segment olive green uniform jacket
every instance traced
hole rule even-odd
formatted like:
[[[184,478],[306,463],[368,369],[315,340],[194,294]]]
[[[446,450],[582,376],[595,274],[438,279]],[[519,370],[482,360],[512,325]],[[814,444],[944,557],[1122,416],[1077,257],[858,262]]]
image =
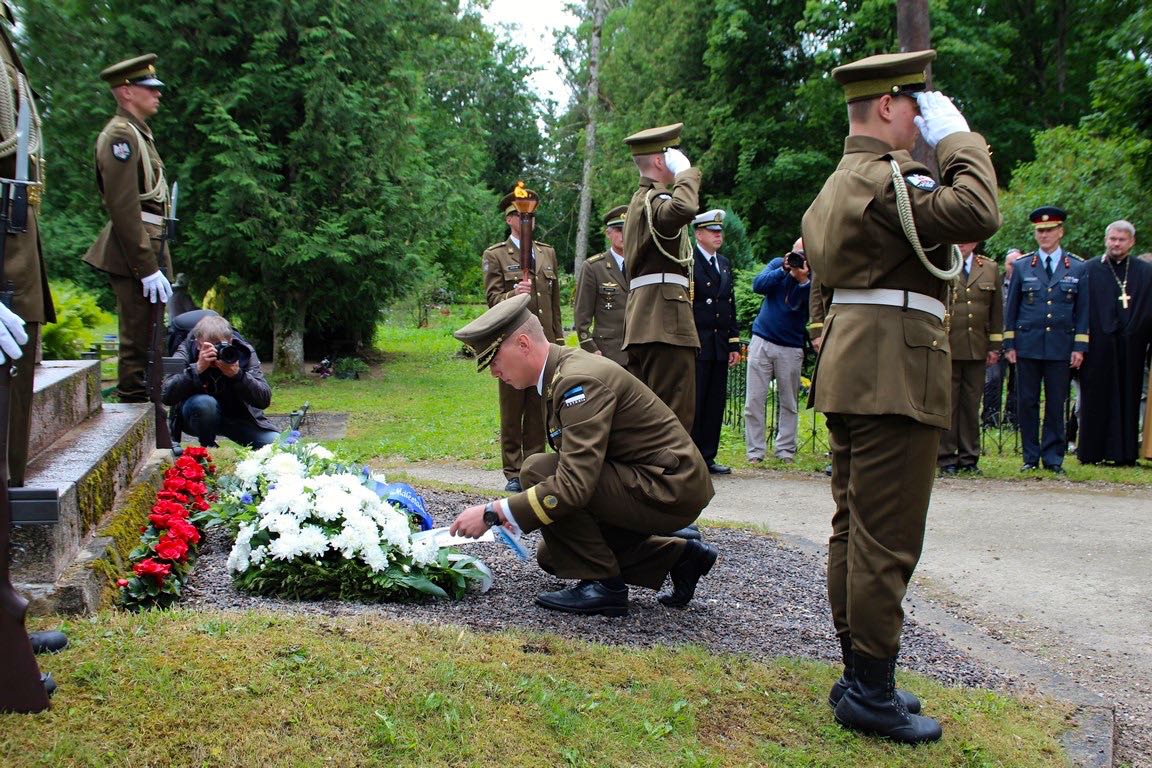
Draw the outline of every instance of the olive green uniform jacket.
[[[899,223],[889,160],[897,160],[903,178],[926,179],[924,188],[907,184],[914,220],[929,259],[941,269],[949,265],[951,243],[986,239],[1000,227],[995,175],[984,139],[978,133],[960,132],[944,138],[936,148],[942,183],[932,183],[929,170],[905,152],[868,136],[848,136],[844,157],[802,219],[805,249],[825,308],[822,345],[813,382],[815,407],[821,412],[867,415],[894,414],[946,429],[950,422],[948,340],[941,321],[926,313],[887,306],[830,304],[836,288],[881,288],[913,291],[947,302],[949,285],[928,273],[914,253]]]
[[[599,352],[623,366],[627,365],[627,353],[622,350],[623,345],[628,288],[626,280],[610,251],[589,257],[582,268],[576,290],[574,305],[574,316],[577,335],[581,349],[591,352]]]
[[[972,267],[966,281],[961,274],[957,279],[952,305],[949,338],[951,356],[954,361],[985,361],[988,351],[999,350],[1003,340],[1003,306],[1001,281],[995,261],[979,256],[973,256]]]

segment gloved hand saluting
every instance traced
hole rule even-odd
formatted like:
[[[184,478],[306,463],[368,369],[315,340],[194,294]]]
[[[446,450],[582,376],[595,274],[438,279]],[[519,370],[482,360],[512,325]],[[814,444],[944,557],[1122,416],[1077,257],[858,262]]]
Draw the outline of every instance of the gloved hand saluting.
[[[921,114],[915,117],[914,121],[928,145],[934,147],[943,139],[953,133],[970,131],[967,122],[949,98],[939,91],[933,92],[918,92],[915,96]]]
[[[150,303],[166,303],[170,298],[172,294],[171,286],[167,278],[159,270],[154,273],[142,279],[143,289],[143,295],[148,298]]]
[[[6,306],[0,303],[0,351],[0,364],[9,359],[15,360],[22,357],[20,346],[28,342],[28,337],[24,329],[24,321]]]
[[[686,156],[679,150],[671,147],[664,152],[664,157],[666,166],[673,174],[677,174],[692,167],[690,162]]]

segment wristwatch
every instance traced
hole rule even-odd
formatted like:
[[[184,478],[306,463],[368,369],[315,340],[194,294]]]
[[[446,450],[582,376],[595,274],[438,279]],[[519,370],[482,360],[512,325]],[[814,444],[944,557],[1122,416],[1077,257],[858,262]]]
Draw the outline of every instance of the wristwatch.
[[[491,528],[500,524],[500,519],[498,513],[496,512],[494,502],[489,502],[484,506],[483,520],[487,527]]]

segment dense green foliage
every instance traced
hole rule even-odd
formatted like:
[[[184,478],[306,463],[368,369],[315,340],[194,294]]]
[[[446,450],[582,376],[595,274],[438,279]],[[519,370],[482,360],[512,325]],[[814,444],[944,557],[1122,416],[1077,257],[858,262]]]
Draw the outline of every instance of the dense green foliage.
[[[96,328],[111,322],[111,316],[100,308],[95,294],[85,290],[68,281],[52,281],[50,289],[57,316],[56,322],[43,324],[41,338],[44,359],[77,359],[87,346],[97,338]]]

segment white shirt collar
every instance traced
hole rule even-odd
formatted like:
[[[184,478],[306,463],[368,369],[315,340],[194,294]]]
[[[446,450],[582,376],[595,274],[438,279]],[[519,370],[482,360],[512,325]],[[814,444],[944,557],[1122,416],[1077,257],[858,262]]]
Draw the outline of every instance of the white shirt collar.
[[[1058,246],[1056,250],[1050,254],[1046,253],[1043,249],[1039,248],[1037,250],[1043,260],[1051,259],[1054,267],[1062,252],[1062,248]]]
[[[624,259],[622,255],[617,253],[615,250],[610,248],[610,253],[616,263],[619,270],[623,272]]]
[[[968,255],[965,261],[965,270],[970,273],[971,271],[974,259],[974,252]]]
[[[543,394],[543,382],[544,374],[547,364],[547,357],[544,364],[541,369],[538,377],[538,381],[536,386],[538,394],[542,396]]]
[[[704,255],[706,259],[710,261],[714,261],[716,254],[711,253],[701,246],[700,246],[698,242],[697,246]]]

